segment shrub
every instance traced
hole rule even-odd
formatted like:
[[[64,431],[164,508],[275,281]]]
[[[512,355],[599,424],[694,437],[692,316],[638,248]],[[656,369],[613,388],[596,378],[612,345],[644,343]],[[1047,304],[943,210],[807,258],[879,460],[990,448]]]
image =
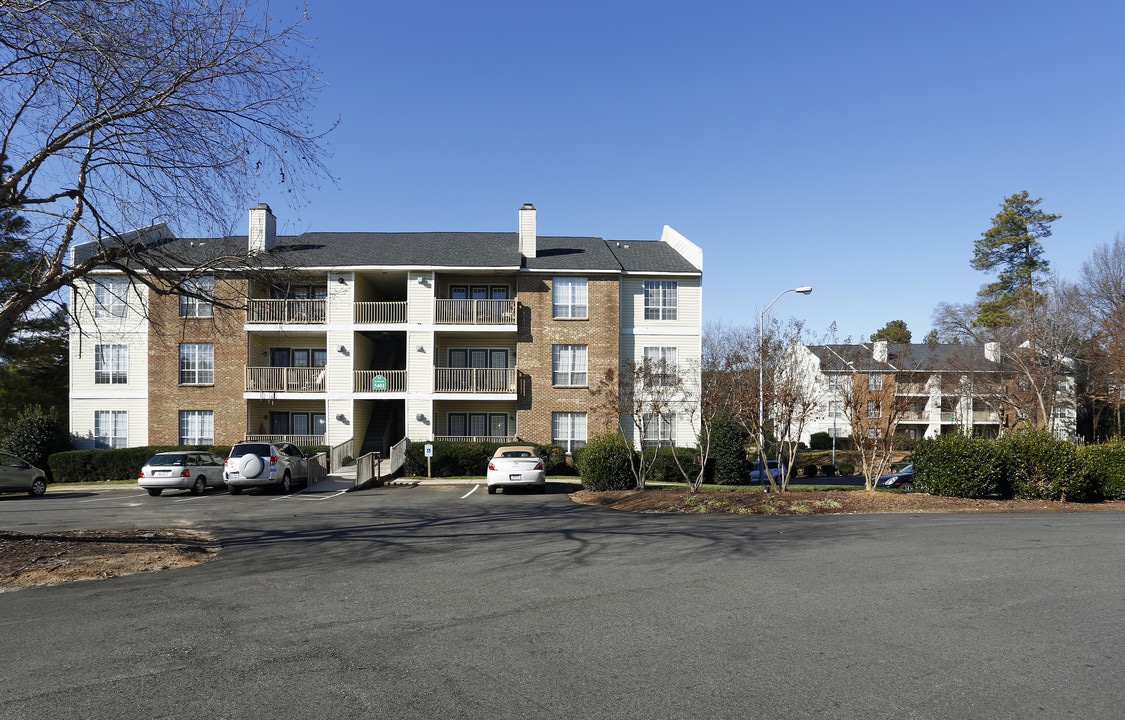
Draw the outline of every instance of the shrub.
[[[746,455],[746,445],[747,435],[744,428],[729,416],[721,416],[712,422],[710,443],[709,460],[714,462],[709,470],[707,482],[730,485],[747,484],[749,480],[750,465]]]
[[[1009,498],[1011,494],[1010,486],[1005,480],[1005,472],[998,445],[992,441],[968,437],[959,433],[950,433],[918,441],[913,452],[913,459],[915,468],[914,485],[917,490],[931,494],[954,497],[977,498],[999,495]]]
[[[802,473],[803,477],[808,478],[816,477],[818,474],[818,466],[814,464],[810,464],[802,467]]]
[[[809,448],[812,450],[830,450],[832,447],[831,435],[827,432],[810,433]]]
[[[1029,499],[1067,500],[1080,502],[1098,499],[1099,495],[1095,484],[1085,472],[1074,445],[1067,441],[1058,439],[1045,430],[1027,430],[1007,435],[997,441],[1003,461],[1006,476],[1014,497]]]
[[[591,438],[585,447],[577,454],[576,463],[584,488],[595,491],[619,490],[630,489],[636,485],[631,467],[632,449],[623,436],[617,433],[608,433]]]
[[[699,454],[694,448],[668,447],[660,447],[653,461],[650,476],[653,481],[680,483],[687,482],[680,468],[681,466],[691,479],[695,479],[695,474],[698,470]],[[680,457],[678,466],[674,455]]]
[[[69,446],[69,439],[61,423],[55,410],[45,411],[40,405],[31,405],[22,410],[13,418],[0,425],[0,447],[50,474],[48,458],[52,453],[67,450]]]
[[[1125,500],[1125,442],[1116,440],[1105,444],[1085,446],[1078,449],[1078,454],[1083,463],[1086,474],[1099,490],[1105,499],[1114,500]]]
[[[837,469],[835,465],[830,464],[826,464],[821,466],[821,473],[826,477],[834,477],[837,473]]]
[[[50,456],[48,463],[54,482],[88,482],[134,480],[138,477],[141,469],[146,461],[155,453],[183,449],[176,446],[145,446],[132,448],[79,450],[57,453]]]
[[[838,468],[840,475],[846,476],[850,476],[854,473],[855,469],[854,465],[849,463],[839,463]]]

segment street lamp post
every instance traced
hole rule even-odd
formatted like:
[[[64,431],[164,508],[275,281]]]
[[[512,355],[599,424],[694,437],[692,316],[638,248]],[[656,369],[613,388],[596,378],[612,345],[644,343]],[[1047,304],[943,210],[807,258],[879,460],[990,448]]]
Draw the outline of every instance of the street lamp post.
[[[758,445],[760,461],[759,468],[759,479],[764,489],[766,489],[767,476],[772,484],[772,476],[769,472],[764,447],[764,363],[765,359],[764,348],[764,317],[771,307],[784,295],[791,292],[807,295],[814,289],[810,286],[802,286],[785,290],[778,294],[766,307],[760,314],[759,319],[759,430]]]

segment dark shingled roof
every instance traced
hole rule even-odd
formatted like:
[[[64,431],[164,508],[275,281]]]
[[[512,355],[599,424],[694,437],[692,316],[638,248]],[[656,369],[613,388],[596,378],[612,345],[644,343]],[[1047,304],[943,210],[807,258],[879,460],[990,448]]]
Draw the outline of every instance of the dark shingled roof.
[[[983,345],[951,344],[913,344],[889,343],[888,348],[888,362],[877,362],[873,356],[873,344],[847,345],[809,345],[808,349],[821,358],[821,372],[934,372],[946,370],[998,370],[999,366],[986,359]]]
[[[698,270],[666,243],[658,241],[608,241],[595,237],[537,237],[536,258],[522,258],[518,246],[518,234],[513,232],[421,232],[399,233],[369,232],[308,232],[297,236],[278,236],[274,249],[257,261],[264,266],[271,266],[269,256],[275,256],[279,267],[404,267],[528,269],[535,271],[595,271],[612,272],[699,274]],[[170,267],[213,265],[216,258],[244,255],[248,237],[235,235],[222,238],[184,238],[164,240],[159,251],[160,261]],[[91,243],[75,247],[76,258],[88,256],[98,245]]]

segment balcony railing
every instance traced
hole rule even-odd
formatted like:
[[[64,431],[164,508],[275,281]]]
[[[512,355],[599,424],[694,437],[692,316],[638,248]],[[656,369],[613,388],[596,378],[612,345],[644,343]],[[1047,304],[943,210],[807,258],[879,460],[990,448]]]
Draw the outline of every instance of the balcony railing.
[[[899,382],[896,386],[896,395],[929,395],[929,390],[928,385],[924,383]]]
[[[497,369],[471,368],[435,368],[435,392],[482,393],[516,393],[516,372],[515,368]]]
[[[901,413],[900,420],[905,421],[920,421],[929,419],[929,413],[915,410],[906,410]]]
[[[288,300],[280,299],[249,299],[247,310],[247,323],[289,324],[322,324],[326,322],[326,300],[321,299]]]
[[[353,392],[405,392],[407,388],[407,370],[377,370],[375,371],[354,371]]]
[[[485,325],[503,325],[516,323],[516,301],[511,299],[506,300],[458,299],[435,299],[435,324]]]
[[[508,443],[515,442],[517,439],[515,435],[484,435],[482,436],[435,436],[433,441],[444,442],[457,442],[474,443],[485,442]]]
[[[297,392],[320,393],[325,392],[325,368],[265,367],[247,367],[245,375],[245,392]]]
[[[358,324],[402,324],[407,322],[407,304],[404,300],[400,302],[357,302],[354,306],[354,322]]]
[[[281,434],[247,434],[243,439],[248,442],[285,442],[290,443],[299,447],[309,447],[323,445],[325,444],[325,435],[303,435]]]

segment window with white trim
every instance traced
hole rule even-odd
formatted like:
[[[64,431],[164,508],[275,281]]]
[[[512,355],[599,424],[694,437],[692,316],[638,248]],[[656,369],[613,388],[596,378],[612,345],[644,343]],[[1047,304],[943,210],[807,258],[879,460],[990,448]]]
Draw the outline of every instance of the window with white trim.
[[[675,386],[678,380],[677,367],[678,351],[677,347],[651,347],[645,346],[643,350],[643,358],[648,370],[648,375],[653,386]]]
[[[128,446],[128,411],[94,411],[94,443],[96,448],[109,449],[124,448]]]
[[[179,358],[179,381],[181,385],[201,385],[214,383],[214,345],[210,343],[186,343],[180,345]]]
[[[869,418],[876,419],[881,417],[881,406],[879,402],[875,401],[867,401],[866,405],[867,417]]]
[[[655,320],[674,321],[678,319],[678,313],[677,309],[678,281],[672,280],[647,280],[643,282],[644,300],[644,320]]]
[[[181,295],[179,299],[179,317],[193,317],[208,318],[213,316],[213,302],[200,298],[211,298],[214,294],[214,276],[204,276],[202,277],[185,279],[181,284],[185,291],[202,297]]]
[[[585,446],[587,438],[587,413],[581,412],[557,412],[552,414],[552,442],[562,447],[568,453]]]
[[[869,373],[867,378],[868,382],[868,389],[872,391],[877,391],[882,390],[883,384],[883,378],[881,373]]]
[[[126,316],[126,294],[128,290],[128,281],[124,278],[101,278],[94,281],[93,286],[95,302],[94,314],[95,318],[122,318]]]
[[[94,361],[94,384],[128,384],[128,346],[124,344],[100,344],[95,346]]]
[[[180,410],[179,415],[179,444],[183,446],[204,445],[211,446],[214,442],[214,412],[210,410]]]
[[[554,386],[584,386],[588,385],[587,366],[587,345],[553,345],[553,376],[552,381]]]
[[[839,418],[843,417],[842,405],[842,401],[838,400],[830,400],[828,403],[828,417],[833,418]]]
[[[553,317],[564,319],[588,318],[588,280],[584,277],[555,277],[552,285],[553,301]]]
[[[675,446],[675,413],[668,413],[645,413],[644,418],[644,430],[643,447],[650,447]]]

